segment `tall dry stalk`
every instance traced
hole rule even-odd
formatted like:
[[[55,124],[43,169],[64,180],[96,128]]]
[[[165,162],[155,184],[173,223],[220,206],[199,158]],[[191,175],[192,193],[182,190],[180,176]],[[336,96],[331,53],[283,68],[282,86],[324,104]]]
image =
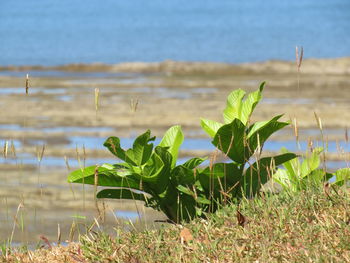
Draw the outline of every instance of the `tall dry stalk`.
[[[346,127],[345,130],[345,141],[348,145],[349,140],[348,131],[348,127]]]
[[[138,99],[131,99],[130,102],[130,108],[132,113],[135,113],[136,112],[138,107],[139,101]]]
[[[43,195],[43,190],[41,186],[40,185],[40,181],[41,167],[41,163],[44,155],[45,149],[45,144],[43,144],[41,148],[41,150],[37,145],[36,150],[38,165],[38,174],[37,181],[39,188],[40,186],[41,198]]]
[[[13,140],[11,140],[10,149],[10,151],[15,159],[16,159],[16,163],[17,163],[17,159],[16,150]]]
[[[323,129],[322,122],[321,118],[318,116],[316,112],[314,112],[314,114],[319,130],[320,130],[322,143],[323,150],[322,154],[323,158],[323,167],[325,173],[326,171],[326,153],[328,146],[328,140],[327,142],[325,141]]]
[[[3,151],[3,155],[4,159],[7,159],[8,155],[8,151],[9,145],[7,139],[4,144]]]
[[[29,92],[29,74],[26,74],[25,87],[25,91],[27,95]]]
[[[98,203],[97,194],[97,190],[99,178],[99,174],[98,171],[99,165],[96,165],[94,172],[94,196],[95,206],[98,213],[98,218],[101,218],[103,222],[104,220],[104,215],[102,215],[102,214],[99,207]]]
[[[76,153],[78,164],[82,172],[83,172],[85,168],[86,154],[85,150],[85,146],[83,143],[83,166],[81,163],[80,153],[79,152],[78,145],[76,145]],[[85,211],[85,197],[86,199],[85,190],[85,178],[83,177],[82,187],[83,189],[83,211]]]
[[[292,124],[293,122],[294,135],[296,139],[297,149],[300,150],[301,150],[301,148],[299,140],[299,130],[298,125],[297,118],[294,118]]]
[[[16,226],[18,223],[18,216],[21,209],[22,208],[24,207],[23,202],[23,201],[18,205],[17,209],[16,214],[14,218],[14,221],[12,230],[10,238],[10,242],[9,243],[11,244],[13,240],[14,235]]]
[[[100,103],[99,102],[100,92],[99,88],[95,88],[95,105],[96,119],[97,121],[97,116]]]
[[[299,53],[299,49],[297,45],[296,48],[295,52],[296,58],[297,74],[298,96],[299,95],[300,89],[300,72],[301,66],[303,59],[304,51],[302,45],[300,48],[300,55]]]

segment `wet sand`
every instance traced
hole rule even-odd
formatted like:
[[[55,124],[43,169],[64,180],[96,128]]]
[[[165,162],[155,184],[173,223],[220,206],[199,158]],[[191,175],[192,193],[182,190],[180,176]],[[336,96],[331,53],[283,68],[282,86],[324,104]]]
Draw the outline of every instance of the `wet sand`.
[[[130,130],[147,128],[151,127],[157,133],[174,124],[182,124],[186,130],[199,130],[199,117],[205,117],[220,120],[220,114],[225,105],[226,96],[231,90],[239,88],[249,91],[256,89],[261,81],[267,81],[267,86],[264,92],[264,99],[253,116],[254,119],[261,119],[284,112],[287,119],[296,117],[300,128],[317,127],[314,118],[314,110],[321,117],[326,128],[343,128],[348,125],[349,113],[348,109],[350,74],[350,58],[328,60],[307,60],[302,63],[299,85],[295,63],[278,61],[238,65],[171,62],[149,64],[145,63],[129,63],[117,65],[71,65],[52,68],[29,67],[17,68],[5,68],[17,73],[18,77],[10,77],[4,72],[0,78],[0,88],[24,88],[24,75],[33,72],[30,82],[29,97],[23,94],[2,94],[1,108],[3,113],[0,119],[0,123],[14,123],[30,127],[40,125],[44,127],[71,126],[100,126],[113,127],[118,130],[118,134],[130,134]],[[42,70],[42,75],[50,74],[50,70],[60,70],[61,77],[35,77],[35,68]],[[100,88],[100,106],[96,119],[94,100],[94,88]],[[131,99],[139,101],[136,114],[130,108]],[[113,74],[106,77],[91,77],[95,71]],[[79,73],[84,75],[76,77]]]
[[[0,67],[0,137],[2,143],[13,140],[17,146],[15,155],[9,147],[7,159],[3,158],[0,168],[1,174],[0,199],[6,209],[1,209],[0,218],[1,231],[0,240],[4,240],[11,232],[17,205],[23,201],[27,212],[25,238],[20,235],[21,231],[16,228],[15,241],[31,240],[36,242],[39,234],[45,234],[54,240],[57,230],[57,222],[61,224],[66,236],[73,220],[71,215],[75,213],[87,213],[87,218],[91,221],[96,214],[95,202],[93,198],[93,189],[87,186],[84,193],[80,186],[74,186],[76,191],[72,192],[66,181],[67,172],[78,167],[76,159],[84,157],[93,161],[113,157],[99,145],[91,145],[84,150],[81,144],[77,145],[70,143],[73,137],[83,137],[105,138],[109,136],[132,137],[150,128],[155,136],[161,136],[166,129],[175,124],[182,125],[186,138],[207,138],[201,130],[199,122],[200,117],[221,121],[221,115],[227,95],[234,89],[240,88],[249,92],[257,89],[262,80],[267,82],[263,100],[256,109],[252,120],[262,120],[283,113],[285,120],[297,120],[300,131],[300,140],[321,139],[314,112],[321,118],[324,131],[324,139],[332,141],[345,141],[345,128],[350,124],[350,58],[323,60],[304,60],[299,76],[294,62],[274,61],[236,65],[209,63],[193,63],[168,61],[160,63],[127,63],[116,65],[70,65],[47,68],[37,66],[13,67]],[[293,128],[290,127],[272,138],[280,141],[295,140]],[[134,204],[129,202],[111,202],[111,210],[135,210]],[[191,149],[182,151],[181,156],[208,155],[211,151]],[[348,153],[334,152],[327,155],[332,160],[349,160]],[[45,166],[44,160],[55,157],[61,160],[60,165]],[[29,94],[25,95],[25,76],[28,72],[30,76]],[[99,108],[95,109],[95,88],[99,89]],[[45,147],[42,164],[36,161],[42,150],[43,144]],[[35,161],[28,164],[21,164],[23,158],[31,158]],[[150,220],[163,216],[148,212]],[[67,169],[64,159],[74,160]],[[32,227],[34,218],[38,221],[39,228]],[[114,224],[114,218],[109,218],[110,225]],[[84,199],[85,211],[81,210]],[[38,211],[35,217],[32,211]]]

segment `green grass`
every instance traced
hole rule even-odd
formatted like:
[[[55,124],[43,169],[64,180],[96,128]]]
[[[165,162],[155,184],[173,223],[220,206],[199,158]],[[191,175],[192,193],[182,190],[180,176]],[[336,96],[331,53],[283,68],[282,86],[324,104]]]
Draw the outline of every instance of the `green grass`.
[[[244,217],[238,222],[237,205],[233,204],[220,210],[216,213],[209,216],[208,220],[198,219],[182,226],[165,224],[158,230],[147,230],[140,232],[135,231],[127,232],[117,229],[114,236],[110,236],[102,232],[81,236],[80,243],[63,248],[45,249],[29,253],[34,261],[28,260],[28,253],[21,254],[11,253],[5,260],[3,256],[3,262],[38,262],[50,260],[58,262],[73,262],[78,259],[84,262],[227,262],[350,262],[350,192],[346,190],[315,189],[291,194],[285,192],[275,195],[268,195],[250,200],[243,200],[238,209]]]

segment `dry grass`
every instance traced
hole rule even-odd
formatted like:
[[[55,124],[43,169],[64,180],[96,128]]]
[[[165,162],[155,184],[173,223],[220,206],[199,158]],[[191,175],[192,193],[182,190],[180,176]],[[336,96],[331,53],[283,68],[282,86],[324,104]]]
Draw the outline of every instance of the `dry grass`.
[[[79,244],[71,244],[67,247],[50,248],[22,253],[13,253],[2,257],[3,262],[308,262],[350,262],[350,192],[346,190],[330,190],[317,189],[299,193],[292,196],[285,193],[244,201],[240,204],[239,208],[234,204],[221,210],[216,214],[209,216],[208,220],[196,220],[184,226],[174,225],[165,225],[159,230],[139,232],[135,231],[127,232],[120,230],[116,230],[116,235],[112,237],[104,233],[92,233],[82,237]]]

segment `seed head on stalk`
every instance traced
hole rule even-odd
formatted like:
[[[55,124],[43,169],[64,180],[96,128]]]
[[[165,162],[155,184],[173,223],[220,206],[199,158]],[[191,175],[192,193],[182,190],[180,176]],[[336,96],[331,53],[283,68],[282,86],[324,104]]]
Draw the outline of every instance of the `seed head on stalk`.
[[[29,92],[29,74],[26,74],[25,89],[27,95]]]

